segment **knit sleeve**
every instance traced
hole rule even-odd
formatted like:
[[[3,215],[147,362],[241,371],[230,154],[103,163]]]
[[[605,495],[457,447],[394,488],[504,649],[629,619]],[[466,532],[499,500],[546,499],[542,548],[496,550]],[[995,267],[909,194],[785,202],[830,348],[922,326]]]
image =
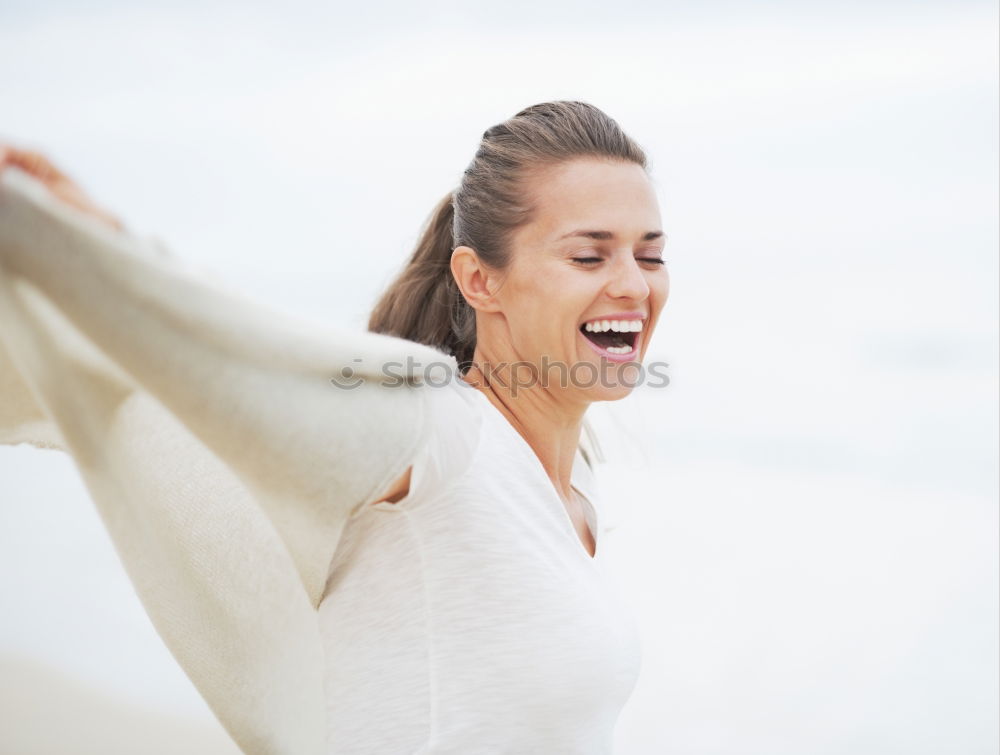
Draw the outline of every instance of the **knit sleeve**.
[[[329,565],[347,518],[376,497],[406,469],[426,431],[422,378],[450,364],[444,353],[400,339],[333,328],[279,314],[198,275],[172,255],[151,253],[145,241],[107,228],[51,197],[42,185],[14,168],[0,174],[0,440],[62,449],[73,458],[139,596],[164,641],[244,752],[324,752],[321,645],[315,619]]]

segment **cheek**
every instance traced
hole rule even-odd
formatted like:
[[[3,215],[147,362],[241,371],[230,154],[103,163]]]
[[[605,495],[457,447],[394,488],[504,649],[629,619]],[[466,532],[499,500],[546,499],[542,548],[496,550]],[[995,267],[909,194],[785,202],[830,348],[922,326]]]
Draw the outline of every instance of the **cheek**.
[[[551,285],[547,286],[544,275],[539,271],[536,275],[530,270],[520,270],[516,275],[512,274],[505,283],[501,303],[506,319],[515,339],[523,344],[528,344],[545,335],[552,313],[554,290]]]
[[[670,284],[669,275],[664,270],[657,274],[649,281],[650,291],[649,301],[651,310],[652,330],[656,329],[663,309],[669,296]]]
[[[567,297],[567,282],[560,274],[558,269],[544,265],[522,267],[517,272],[516,278],[510,281],[511,292],[515,294],[510,301],[525,318],[530,318],[537,329],[544,330],[551,319],[557,316],[563,302]]]
[[[656,280],[651,285],[651,289],[657,302],[657,307],[662,307],[669,296],[670,286],[670,278],[668,270],[664,269],[660,274],[656,276]]]
[[[596,293],[594,284],[578,272],[569,270],[557,263],[513,267],[506,284],[504,307],[515,338],[526,349],[532,351],[545,351],[566,346],[568,339],[576,339],[575,323],[592,306]]]

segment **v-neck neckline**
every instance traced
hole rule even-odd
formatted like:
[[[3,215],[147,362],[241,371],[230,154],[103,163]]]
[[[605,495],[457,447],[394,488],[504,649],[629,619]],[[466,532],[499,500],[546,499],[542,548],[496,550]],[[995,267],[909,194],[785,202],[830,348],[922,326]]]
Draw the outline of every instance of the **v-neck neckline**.
[[[483,392],[477,388],[467,384],[486,404],[520,444],[522,449],[530,456],[538,473],[548,492],[562,513],[562,519],[582,556],[590,563],[596,563],[601,546],[601,540],[598,533],[599,528],[597,510],[590,497],[580,490],[575,482],[577,466],[580,461],[579,449],[575,452],[571,476],[571,488],[579,497],[584,505],[584,517],[594,542],[594,555],[589,553],[574,524],[565,504],[551,480],[548,476],[541,461],[528,442]]]

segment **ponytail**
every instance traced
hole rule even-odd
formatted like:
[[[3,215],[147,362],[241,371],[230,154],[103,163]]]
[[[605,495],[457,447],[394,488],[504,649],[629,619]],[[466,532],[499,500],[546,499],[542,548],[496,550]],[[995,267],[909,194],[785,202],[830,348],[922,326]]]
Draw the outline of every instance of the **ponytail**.
[[[435,207],[422,230],[419,242],[402,272],[380,299],[371,314],[368,325],[369,331],[400,337],[434,347],[454,357],[460,366],[471,362],[475,348],[475,313],[463,297],[450,268],[451,255],[455,246],[453,233],[454,215],[453,193],[449,192]]]

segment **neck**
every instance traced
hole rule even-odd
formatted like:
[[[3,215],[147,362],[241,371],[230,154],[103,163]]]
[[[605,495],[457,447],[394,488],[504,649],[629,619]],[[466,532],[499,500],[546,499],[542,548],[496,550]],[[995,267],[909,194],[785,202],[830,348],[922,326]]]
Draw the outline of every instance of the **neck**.
[[[570,400],[567,387],[559,385],[556,379],[551,380],[548,386],[543,386],[539,380],[531,380],[529,371],[523,366],[512,372],[510,365],[512,360],[493,360],[477,347],[473,356],[473,364],[464,375],[464,380],[482,392],[505,417],[532,448],[559,494],[567,501],[572,499],[571,473],[580,438],[582,423],[588,404]]]

